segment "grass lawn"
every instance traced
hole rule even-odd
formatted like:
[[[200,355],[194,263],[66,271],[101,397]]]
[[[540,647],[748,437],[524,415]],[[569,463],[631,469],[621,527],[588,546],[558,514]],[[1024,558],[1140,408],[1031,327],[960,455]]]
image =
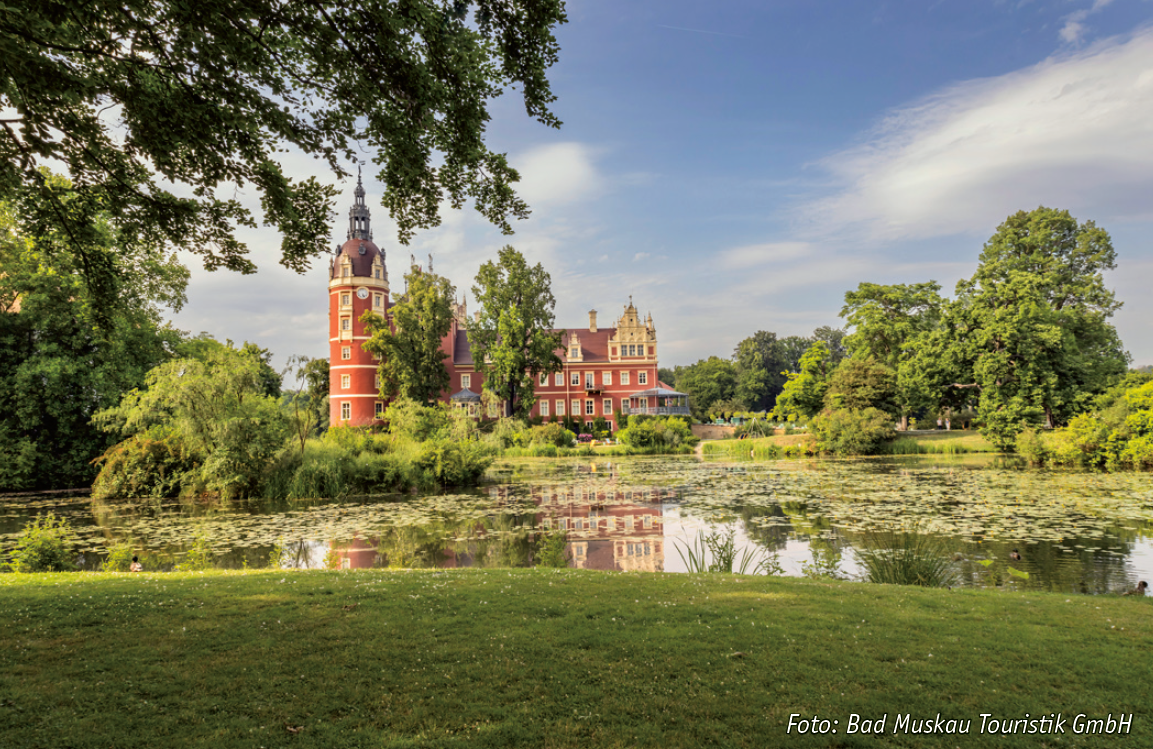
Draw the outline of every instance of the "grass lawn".
[[[936,432],[905,434],[899,433],[897,439],[887,445],[885,454],[941,454],[986,453],[996,452],[995,448],[977,432],[953,430]],[[731,439],[705,441],[702,448],[704,456],[744,458],[766,458],[787,457],[782,452],[786,447],[803,445],[810,439],[808,435],[802,433],[790,435],[778,434],[773,436],[741,440]]]
[[[713,575],[625,574],[540,570],[362,571],[0,575],[0,747],[582,747],[1095,747],[1152,746],[1153,600],[971,590],[929,590],[818,580]],[[982,712],[998,720],[1061,714],[1065,721],[1061,735],[981,735]],[[965,735],[893,734],[900,715],[932,719],[973,721]],[[1107,717],[1133,713],[1129,735],[1076,735],[1073,716]],[[837,735],[786,734],[792,713],[836,721]],[[852,713],[869,720],[888,716],[881,736],[845,734]]]

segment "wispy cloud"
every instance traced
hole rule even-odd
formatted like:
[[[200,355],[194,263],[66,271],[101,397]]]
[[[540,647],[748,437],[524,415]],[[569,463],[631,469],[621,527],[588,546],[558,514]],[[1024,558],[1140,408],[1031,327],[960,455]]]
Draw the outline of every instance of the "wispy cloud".
[[[595,194],[603,181],[595,166],[593,149],[583,143],[567,142],[541,146],[515,156],[512,160],[521,175],[521,182],[517,187],[518,192],[531,206],[568,204],[582,200]]]
[[[1078,44],[1082,42],[1088,30],[1085,21],[1089,16],[1096,13],[1110,4],[1113,0],[1095,0],[1090,7],[1073,12],[1062,19],[1064,23],[1059,32],[1060,38],[1065,42],[1071,44]]]
[[[791,260],[806,256],[811,253],[813,249],[812,245],[806,242],[777,242],[742,246],[722,252],[720,256],[721,267],[728,269],[743,269]]]
[[[1106,41],[1078,53],[1051,58],[1037,65],[1007,75],[962,83],[891,114],[862,145],[829,157],[821,163],[844,185],[838,193],[803,207],[801,213],[813,234],[852,230],[852,235],[877,241],[913,239],[952,234],[987,234],[1009,213],[1043,204],[1071,209],[1082,218],[1112,219],[1137,218],[1151,214],[1147,197],[1153,189],[1153,75],[1153,30],[1146,29],[1127,39]]]

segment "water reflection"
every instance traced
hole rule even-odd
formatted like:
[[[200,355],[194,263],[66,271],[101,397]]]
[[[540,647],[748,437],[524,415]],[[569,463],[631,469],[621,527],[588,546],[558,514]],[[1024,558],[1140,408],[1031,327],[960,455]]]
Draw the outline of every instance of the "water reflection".
[[[850,577],[861,574],[854,551],[869,545],[872,531],[910,529],[943,541],[964,584],[1082,592],[1121,591],[1153,575],[1153,488],[1148,474],[1099,474],[1016,470],[1013,465],[982,456],[934,457],[875,461],[702,462],[689,458],[637,458],[594,463],[565,460],[503,461],[490,469],[490,483],[479,490],[450,495],[400,495],[273,503],[159,500],[99,501],[83,497],[0,498],[0,546],[11,548],[20,529],[39,512],[50,510],[66,516],[82,536],[85,568],[96,569],[108,546],[126,539],[141,551],[147,569],[168,569],[180,561],[198,535],[211,540],[218,567],[266,567],[275,548],[283,565],[294,567],[395,568],[523,567],[538,564],[548,534],[565,532],[567,564],[576,568],[621,571],[683,571],[678,551],[706,531],[733,529],[738,546],[777,555],[787,575],[822,569]],[[1021,549],[1021,560],[1009,559],[1013,548]]]

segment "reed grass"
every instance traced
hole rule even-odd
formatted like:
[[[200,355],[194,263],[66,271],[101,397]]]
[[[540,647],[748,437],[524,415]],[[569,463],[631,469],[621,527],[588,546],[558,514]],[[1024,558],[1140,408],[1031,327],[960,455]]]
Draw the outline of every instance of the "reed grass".
[[[957,581],[957,574],[952,562],[952,550],[943,540],[915,530],[902,532],[892,531],[866,533],[861,546],[857,547],[854,551],[866,573],[867,580],[872,583],[929,587],[949,587]]]

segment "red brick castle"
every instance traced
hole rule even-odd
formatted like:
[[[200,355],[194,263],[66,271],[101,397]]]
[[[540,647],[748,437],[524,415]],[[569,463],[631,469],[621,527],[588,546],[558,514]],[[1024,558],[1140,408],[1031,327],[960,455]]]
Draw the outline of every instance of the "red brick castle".
[[[545,418],[571,416],[588,423],[601,416],[615,428],[614,412],[689,415],[686,397],[658,381],[658,344],[651,314],[642,320],[631,300],[612,327],[598,327],[596,310],[590,311],[588,327],[561,329],[563,349],[557,351],[563,363],[562,371],[542,377],[536,387],[536,402],[531,413]],[[370,426],[380,422],[387,403],[378,397],[377,361],[360,347],[369,337],[359,319],[367,309],[387,317],[390,304],[388,276],[384,252],[373,243],[363,185],[358,178],[346,242],[339,246],[330,270],[330,409],[332,425]],[[454,319],[441,347],[446,354],[451,386],[440,399],[477,411],[484,377],[474,366],[469,344],[467,307],[462,303],[454,306]]]

